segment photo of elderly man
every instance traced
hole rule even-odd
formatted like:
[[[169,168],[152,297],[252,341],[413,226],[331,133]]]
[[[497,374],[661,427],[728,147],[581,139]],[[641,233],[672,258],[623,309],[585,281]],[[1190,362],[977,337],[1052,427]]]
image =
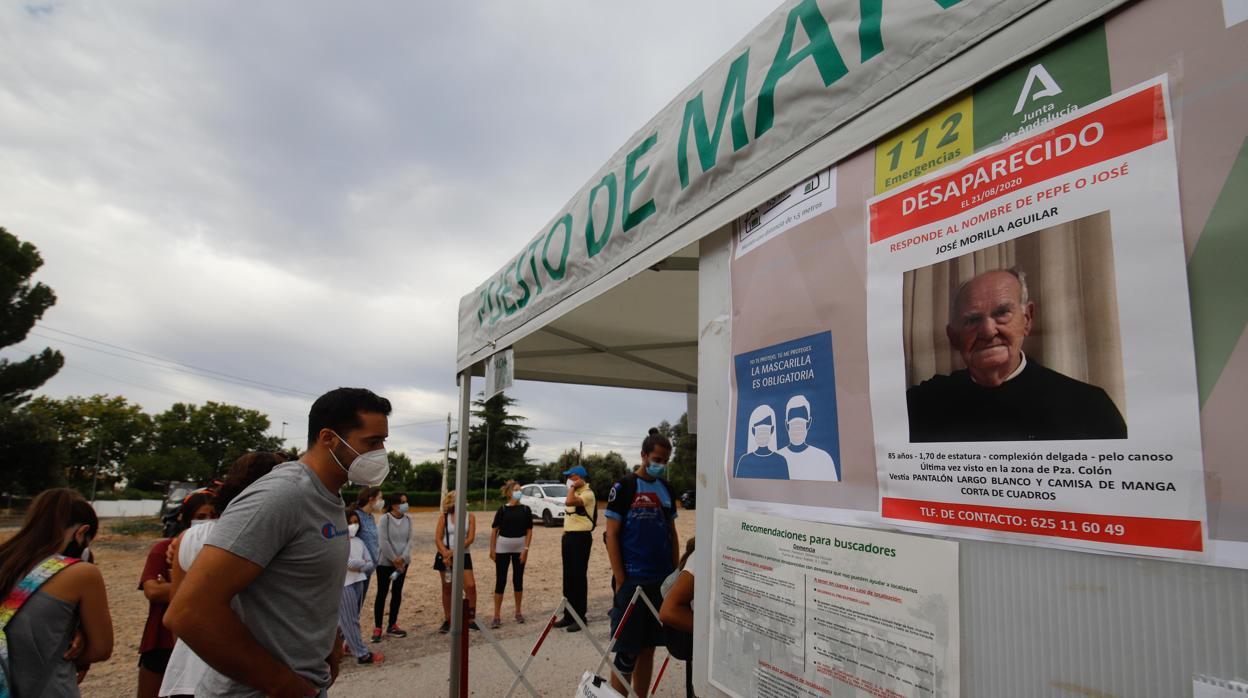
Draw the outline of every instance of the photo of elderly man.
[[[1032,332],[1037,313],[1023,270],[1015,268],[982,272],[961,285],[955,294],[945,333],[952,351],[960,356],[966,368],[928,379],[906,391],[911,442],[961,442],[1106,439],[1125,439],[1128,431],[1123,417],[1105,390],[1045,367],[1022,351],[1023,341]]]

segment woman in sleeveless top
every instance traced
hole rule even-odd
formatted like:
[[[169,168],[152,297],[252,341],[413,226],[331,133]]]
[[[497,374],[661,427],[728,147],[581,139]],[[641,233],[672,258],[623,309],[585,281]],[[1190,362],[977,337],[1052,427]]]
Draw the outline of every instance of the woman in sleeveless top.
[[[84,552],[98,531],[98,520],[93,509],[79,494],[64,487],[45,491],[35,498],[17,535],[0,545],[0,665],[0,695],[7,693],[14,698],[57,698],[79,696],[78,680],[91,663],[107,660],[113,649],[113,633],[103,576],[95,565],[81,562]],[[70,650],[77,627],[82,626],[82,645]]]
[[[435,532],[435,542],[437,549],[433,568],[438,571],[441,585],[444,614],[444,621],[439,629],[439,633],[448,633],[450,628],[452,581],[452,566],[454,557],[455,527],[455,509],[456,491],[450,491],[443,500],[442,509]],[[464,590],[469,603],[469,629],[475,630],[479,629],[474,619],[477,599],[477,592],[471,556],[469,550],[475,538],[476,530],[475,516],[471,513],[467,513],[468,529],[465,537],[463,562],[464,572]]]

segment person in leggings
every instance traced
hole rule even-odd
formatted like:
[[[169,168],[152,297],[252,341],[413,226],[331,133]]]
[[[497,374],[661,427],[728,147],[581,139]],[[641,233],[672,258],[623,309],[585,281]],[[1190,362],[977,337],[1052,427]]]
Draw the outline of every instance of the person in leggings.
[[[380,642],[382,635],[382,622],[387,596],[392,592],[389,609],[389,622],[386,628],[386,634],[393,637],[406,638],[407,634],[397,623],[406,573],[411,561],[411,549],[412,526],[408,514],[408,503],[406,494],[391,494],[386,496],[388,512],[382,516],[378,526],[379,552],[379,563],[376,570],[378,582],[374,610],[374,626],[372,642]]]
[[[533,534],[532,512],[528,506],[521,504],[521,487],[516,481],[510,480],[500,490],[506,502],[496,512],[492,526],[490,545],[490,557],[496,566],[496,581],[494,597],[494,611],[491,628],[501,627],[501,609],[507,578],[508,567],[512,566],[515,605],[514,616],[517,623],[526,622],[522,612],[523,575]]]

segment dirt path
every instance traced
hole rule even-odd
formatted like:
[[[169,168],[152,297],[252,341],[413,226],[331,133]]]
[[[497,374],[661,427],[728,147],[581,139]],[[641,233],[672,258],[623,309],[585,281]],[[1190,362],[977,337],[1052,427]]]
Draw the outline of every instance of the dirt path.
[[[94,666],[81,687],[82,695],[105,698],[133,696],[137,680],[137,649],[149,607],[137,585],[148,551],[158,539],[152,535],[122,535],[116,532],[117,523],[106,520],[102,532],[92,546],[106,581],[116,640],[112,659]],[[399,624],[410,632],[406,639],[388,638],[372,647],[386,655],[386,662],[379,666],[358,666],[352,661],[344,661],[344,675],[359,672],[385,672],[385,665],[402,665],[449,650],[449,637],[436,632],[443,619],[438,577],[432,566],[434,554],[433,533],[437,518],[434,512],[411,513],[416,536],[413,545],[413,567],[405,584]],[[502,614],[504,625],[494,633],[501,639],[534,637],[561,596],[560,528],[545,529],[537,525],[525,575],[524,611],[529,623],[516,625],[510,588],[505,596]],[[488,623],[493,613],[494,564],[488,559],[488,527],[494,514],[476,514],[480,531],[472,549],[479,591],[478,616]],[[589,620],[603,621],[610,606],[610,565],[597,532],[589,569]],[[369,593],[361,620],[366,641],[371,632],[375,584]],[[677,523],[682,542],[694,532],[694,513],[682,511]],[[14,529],[0,529],[0,540],[13,533]],[[474,635],[473,643],[485,642]]]

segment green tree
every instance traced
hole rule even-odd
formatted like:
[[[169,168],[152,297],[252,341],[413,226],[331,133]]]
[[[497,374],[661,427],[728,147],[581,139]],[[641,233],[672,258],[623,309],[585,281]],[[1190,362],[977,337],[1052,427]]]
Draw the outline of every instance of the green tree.
[[[122,396],[94,395],[88,398],[74,397],[57,400],[41,396],[30,401],[22,410],[51,427],[58,436],[58,458],[63,467],[65,480],[72,486],[89,493],[98,476],[100,486],[112,485],[123,475],[122,466],[130,455],[147,451],[152,438],[152,420],[139,405],[131,404]]]
[[[405,489],[410,487],[410,483],[416,473],[416,467],[406,454],[398,451],[388,450],[387,455],[390,470],[385,481],[398,489]]]
[[[568,469],[576,465],[580,462],[580,452],[576,449],[568,449],[559,456],[558,460],[539,467],[534,474],[535,479],[561,481],[565,479],[562,474]]]
[[[409,491],[436,492],[440,490],[442,477],[442,466],[441,462],[426,461],[416,465],[413,477],[407,482]]]
[[[591,488],[600,502],[600,510],[605,507],[609,491],[614,482],[625,475],[629,470],[629,466],[623,457],[618,452],[612,451],[605,454],[592,454],[585,456],[582,463],[588,472],[588,480]]]
[[[470,487],[475,489],[483,484],[488,454],[489,481],[485,484],[487,488],[499,486],[509,479],[525,481],[533,477],[534,469],[527,461],[526,454],[529,447],[527,436],[529,429],[522,425],[526,418],[511,413],[510,409],[518,402],[503,393],[486,400],[477,399],[474,403],[473,415],[479,423],[470,426],[469,447],[469,468],[468,475]]]
[[[0,226],[0,348],[13,345],[24,340],[33,326],[56,301],[54,291],[42,283],[31,284],[30,279],[44,263],[34,245],[22,242]],[[57,373],[65,362],[61,352],[46,348],[42,352],[17,362],[0,359],[0,405],[12,407],[22,404],[29,399],[29,393],[40,386]]]
[[[65,479],[61,450],[55,427],[47,420],[27,410],[16,410],[9,406],[0,406],[0,472],[5,472],[3,491],[15,494],[33,495],[47,488],[64,485]]]
[[[673,444],[673,454],[668,471],[668,476],[677,496],[684,492],[695,488],[696,484],[697,460],[697,443],[696,434],[689,433],[688,414],[684,413],[675,424],[671,425],[669,437]]]
[[[207,463],[199,453],[187,448],[176,448],[171,450],[131,454],[124,463],[122,469],[129,487],[144,490],[155,490],[160,489],[161,484],[170,481],[184,481],[203,484],[213,476],[214,470],[211,464]]]
[[[237,457],[250,451],[277,451],[282,447],[281,438],[267,434],[272,424],[267,416],[258,411],[211,401],[200,406],[178,402],[154,418],[155,430],[152,449],[156,452],[172,452],[176,449],[184,449],[195,452],[211,469],[213,475],[222,474]]]
[[[536,473],[538,479],[562,481],[566,480],[562,473],[579,464],[585,467],[588,475],[587,479],[591,488],[599,499],[600,507],[605,507],[607,495],[613,483],[627,473],[630,469],[624,457],[617,452],[611,451],[606,454],[596,453],[581,456],[577,449],[568,449],[561,454],[558,460],[540,467]]]

